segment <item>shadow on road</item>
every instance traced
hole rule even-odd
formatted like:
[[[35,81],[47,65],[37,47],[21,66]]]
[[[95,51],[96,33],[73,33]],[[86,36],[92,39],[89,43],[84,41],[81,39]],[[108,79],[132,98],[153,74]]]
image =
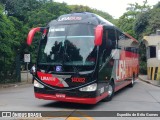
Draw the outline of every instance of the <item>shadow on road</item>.
[[[42,107],[52,107],[56,108],[71,109],[77,109],[88,110],[92,110],[96,108],[94,107],[96,107],[101,104],[102,104],[102,102],[98,102],[100,103],[94,105],[86,104],[72,103],[66,102],[62,102],[56,101],[58,102],[54,102],[42,105]]]

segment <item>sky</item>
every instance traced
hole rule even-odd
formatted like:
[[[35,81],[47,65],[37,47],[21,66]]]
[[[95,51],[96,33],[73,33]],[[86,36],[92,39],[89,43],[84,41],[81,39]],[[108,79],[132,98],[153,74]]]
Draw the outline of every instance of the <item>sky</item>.
[[[141,5],[143,5],[143,1],[145,0],[53,0],[56,2],[62,2],[60,3],[64,2],[68,4],[69,5],[80,5],[89,6],[90,8],[94,8],[108,13],[115,18],[118,18],[123,15],[124,12],[126,12],[126,9],[129,3],[133,3],[134,4],[136,2]],[[153,5],[157,4],[159,0],[146,0],[148,1],[148,5],[152,6]]]

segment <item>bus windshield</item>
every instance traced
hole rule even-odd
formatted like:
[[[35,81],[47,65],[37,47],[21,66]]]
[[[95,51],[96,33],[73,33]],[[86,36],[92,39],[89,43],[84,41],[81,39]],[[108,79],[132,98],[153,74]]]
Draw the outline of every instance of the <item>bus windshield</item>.
[[[59,65],[78,66],[93,66],[95,65],[97,53],[96,52],[96,48],[94,44],[94,28],[95,26],[88,24],[73,24],[71,25],[59,25],[51,27],[49,29],[48,35],[46,40],[41,41],[39,56],[38,63],[41,64]]]

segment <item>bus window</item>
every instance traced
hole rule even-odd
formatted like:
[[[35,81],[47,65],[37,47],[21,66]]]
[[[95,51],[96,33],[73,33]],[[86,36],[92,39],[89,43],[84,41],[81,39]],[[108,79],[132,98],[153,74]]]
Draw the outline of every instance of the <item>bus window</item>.
[[[102,44],[100,47],[100,55],[101,53],[100,62],[101,63],[100,66],[104,63],[105,63],[106,59],[110,56],[111,56],[111,53],[112,49],[115,49],[116,43],[116,38],[115,29],[113,28],[106,28],[104,31],[103,37]]]
[[[105,34],[106,34],[105,38],[106,42],[106,50],[108,48],[112,48],[113,44],[111,39],[109,38],[108,37],[108,31],[106,31]]]
[[[110,40],[112,44],[111,47],[113,50],[115,48],[116,44],[116,33],[114,28],[110,29],[107,30],[108,36],[108,40]]]
[[[117,30],[117,34],[118,44],[118,48],[121,49],[125,49],[129,51],[133,51],[129,49],[132,47],[134,47],[132,44],[133,42],[134,41],[123,33]]]
[[[120,49],[124,49],[125,45],[124,46],[125,42],[125,35],[121,32],[117,30],[116,33],[117,31],[117,36],[118,46],[116,46]]]

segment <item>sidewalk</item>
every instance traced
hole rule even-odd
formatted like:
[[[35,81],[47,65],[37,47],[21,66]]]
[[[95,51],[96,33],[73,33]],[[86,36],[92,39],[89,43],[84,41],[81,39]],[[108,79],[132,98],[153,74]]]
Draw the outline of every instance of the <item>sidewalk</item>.
[[[141,80],[147,83],[160,87],[160,80],[148,80],[147,75],[139,75],[139,80]]]
[[[12,83],[0,84],[0,88],[6,88],[11,87],[15,87],[23,85],[32,84],[32,76],[29,72],[28,75],[28,81],[27,78],[27,71],[21,71],[21,82]]]

